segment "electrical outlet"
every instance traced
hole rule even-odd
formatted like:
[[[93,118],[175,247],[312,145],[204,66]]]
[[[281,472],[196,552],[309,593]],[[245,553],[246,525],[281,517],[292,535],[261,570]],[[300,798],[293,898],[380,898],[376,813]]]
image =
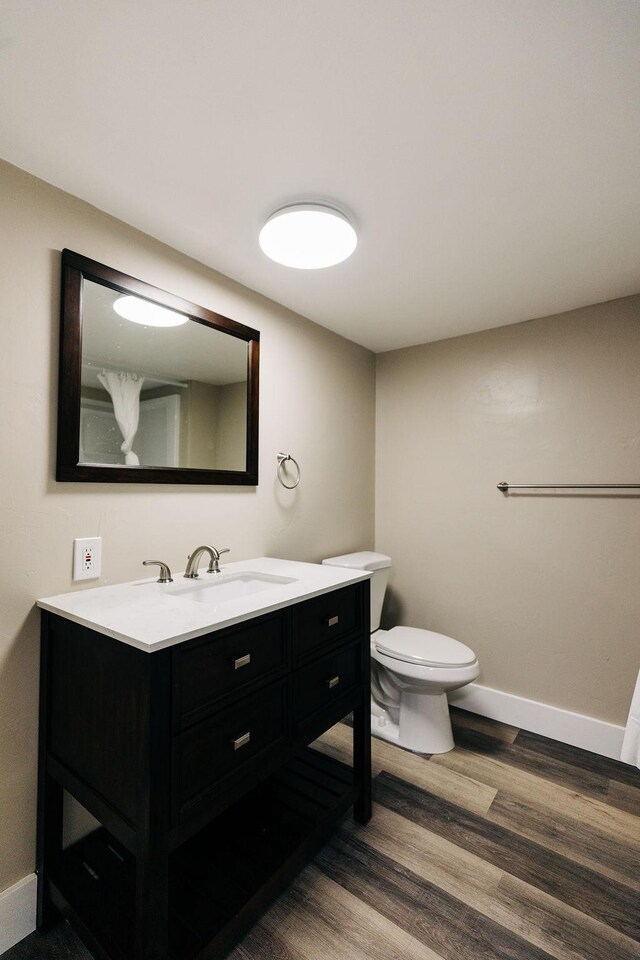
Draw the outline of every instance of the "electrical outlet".
[[[101,564],[101,537],[95,537],[93,538],[84,538],[74,539],[74,553],[73,576],[74,581],[97,578],[100,576]]]

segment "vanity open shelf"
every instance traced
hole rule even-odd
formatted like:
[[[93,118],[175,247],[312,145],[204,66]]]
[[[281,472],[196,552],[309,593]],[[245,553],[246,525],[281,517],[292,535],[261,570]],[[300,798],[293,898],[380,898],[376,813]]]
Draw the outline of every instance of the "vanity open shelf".
[[[51,599],[43,605],[38,863],[38,923],[42,930],[61,913],[66,916],[99,960],[189,960],[220,957],[316,851],[349,807],[362,823],[370,818],[369,580],[335,572],[323,574],[323,592],[297,589],[297,596],[242,620],[151,651],[88,626]],[[309,745],[351,711],[353,715],[353,767],[347,767]],[[64,850],[63,845],[63,790],[70,792],[100,823],[100,828]]]
[[[223,952],[316,851],[336,822],[356,800],[352,769],[310,748],[297,754],[288,764],[219,816],[169,857],[169,956],[174,960],[190,960],[201,955],[211,956]],[[51,867],[50,893],[56,906],[73,920],[81,918],[114,960],[131,960],[135,955],[135,908],[136,870],[135,857],[103,828],[68,848]]]

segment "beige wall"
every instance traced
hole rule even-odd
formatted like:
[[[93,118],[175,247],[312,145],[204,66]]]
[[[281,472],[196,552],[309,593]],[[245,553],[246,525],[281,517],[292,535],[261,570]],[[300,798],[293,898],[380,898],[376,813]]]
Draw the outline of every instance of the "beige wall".
[[[219,389],[216,385],[190,380],[188,388],[181,397],[181,428],[180,432],[181,454],[181,462],[195,468],[211,469],[217,467],[218,440],[216,427],[219,413]]]
[[[557,316],[380,355],[377,359],[376,548],[394,557],[391,603],[386,608],[386,621],[428,628],[456,637],[476,650],[482,666],[481,684],[620,724],[625,720],[640,662],[640,503],[638,496],[531,495],[505,496],[496,490],[497,482],[640,482],[640,297],[633,297]]]
[[[230,561],[263,554],[313,561],[338,552],[373,546],[373,463],[374,367],[372,355],[82,203],[0,162],[0,356],[2,363],[0,418],[0,534],[2,548],[0,622],[0,891],[34,869],[38,668],[38,617],[33,603],[36,597],[71,590],[72,538],[96,535],[103,536],[103,584],[143,576],[142,559],[160,557],[179,571],[193,546],[208,541],[231,548]],[[258,488],[233,488],[56,483],[54,477],[60,265],[60,250],[65,246],[256,328],[261,332],[260,482]],[[289,450],[302,464],[302,483],[294,493],[275,484],[276,453]]]
[[[216,419],[216,429],[217,447],[216,451],[217,461],[220,469],[245,469],[246,459],[246,435],[247,399],[246,382],[240,382],[223,385],[218,388],[218,411]]]
[[[189,388],[181,398],[181,427],[180,436],[181,462],[193,467],[226,470],[244,470],[246,466],[247,381],[218,385],[189,380]]]

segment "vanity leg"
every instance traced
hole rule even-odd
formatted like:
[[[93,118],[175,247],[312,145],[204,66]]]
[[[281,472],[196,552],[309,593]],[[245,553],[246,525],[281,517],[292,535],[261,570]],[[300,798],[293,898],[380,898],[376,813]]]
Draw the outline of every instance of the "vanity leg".
[[[51,900],[47,889],[51,862],[60,852],[62,847],[63,799],[63,788],[47,774],[41,772],[39,787],[36,865],[37,879],[37,929],[42,933],[60,919],[60,913]]]
[[[136,893],[135,954],[136,960],[168,960],[168,910],[169,902],[168,879],[168,848],[155,842],[152,846],[141,842],[137,858],[136,871]]]
[[[47,756],[49,733],[49,673],[50,647],[48,633],[49,615],[43,611],[41,619],[40,701],[38,773],[37,828],[36,861],[37,883],[37,927],[39,931],[44,931],[59,919],[59,912],[51,900],[47,889],[51,862],[60,852],[62,848],[63,814],[63,790],[60,784],[47,773]]]
[[[359,795],[354,805],[354,816],[357,821],[364,824],[370,820],[372,812],[371,779],[371,753],[370,704],[368,700],[365,705],[354,709],[353,742],[353,761],[355,782],[360,784],[360,790]]]
[[[356,708],[353,713],[353,762],[355,783],[360,785],[359,795],[354,805],[354,818],[365,825],[370,819],[372,811],[371,770],[371,712],[370,689],[371,678],[370,635],[370,585],[368,581],[362,585],[361,613],[364,637],[362,652],[362,705]]]
[[[171,700],[170,667],[170,649],[150,654],[142,654],[147,660],[146,702],[142,706],[148,725],[148,750],[144,753],[140,774],[140,804],[136,866],[135,943],[135,960],[168,960],[169,892],[170,768],[166,758],[170,756],[171,738],[171,714],[167,707]]]

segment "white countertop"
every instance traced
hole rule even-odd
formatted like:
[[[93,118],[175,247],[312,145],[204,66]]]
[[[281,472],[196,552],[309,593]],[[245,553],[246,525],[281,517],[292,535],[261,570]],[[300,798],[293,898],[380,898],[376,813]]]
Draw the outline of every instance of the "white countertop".
[[[274,576],[293,578],[291,583],[274,583],[257,593],[216,603],[199,603],[186,601],[174,592],[193,582],[183,578],[182,572],[173,575],[174,584],[159,584],[154,577],[122,584],[98,587],[39,599],[36,604],[41,608],[145,651],[152,652],[291,605],[299,601],[317,596],[337,588],[369,579],[371,572],[264,557],[224,564],[220,574],[200,573],[200,580],[210,584],[215,577],[224,582],[225,575],[253,572]]]

